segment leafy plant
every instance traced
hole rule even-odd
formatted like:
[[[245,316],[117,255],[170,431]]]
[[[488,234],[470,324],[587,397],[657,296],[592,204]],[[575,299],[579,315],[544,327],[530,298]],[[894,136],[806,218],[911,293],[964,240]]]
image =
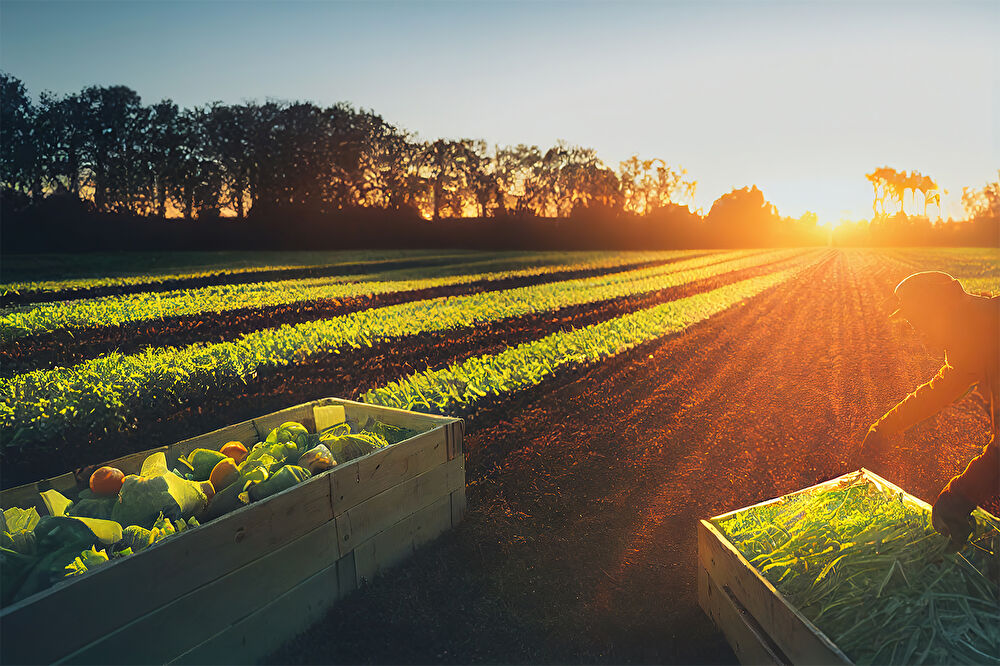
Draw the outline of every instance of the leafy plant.
[[[948,540],[934,532],[927,510],[865,480],[845,488],[803,494],[747,510],[717,522],[717,526],[752,565],[856,663],[1000,663],[1000,526],[987,514],[976,511],[977,534],[960,553],[947,553]]]

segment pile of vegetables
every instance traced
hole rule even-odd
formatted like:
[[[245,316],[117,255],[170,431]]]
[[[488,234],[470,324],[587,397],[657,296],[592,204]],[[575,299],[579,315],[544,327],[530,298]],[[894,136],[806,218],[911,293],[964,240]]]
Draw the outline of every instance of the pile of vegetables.
[[[40,515],[35,508],[9,507],[0,514],[0,604],[6,605],[32,595],[69,576],[79,575],[117,558],[128,556],[171,536],[292,487],[321,472],[414,435],[414,431],[371,420],[354,431],[348,423],[340,423],[313,435],[297,422],[285,422],[249,450],[240,442],[229,442],[218,450],[196,448],[169,469],[163,451],[146,457],[139,474],[126,475],[113,467],[101,467],[91,475],[89,486],[71,499],[52,489],[40,493],[48,515]]]
[[[951,552],[948,540],[934,532],[927,510],[864,478],[855,484],[825,491],[799,494],[716,521],[716,526],[779,592],[856,663],[1000,663],[1000,525],[992,516],[978,510],[974,514],[977,529],[967,545],[957,552]]]

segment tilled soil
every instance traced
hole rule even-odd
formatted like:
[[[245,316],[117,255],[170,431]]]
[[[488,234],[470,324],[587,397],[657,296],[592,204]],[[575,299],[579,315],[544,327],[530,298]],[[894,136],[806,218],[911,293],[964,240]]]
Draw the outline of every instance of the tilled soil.
[[[42,290],[3,294],[0,298],[0,307],[10,307],[35,303],[153,292],[163,292],[182,289],[193,289],[207,286],[229,284],[243,284],[264,281],[354,275],[377,271],[435,266],[453,262],[456,258],[445,256],[392,259],[333,264],[324,266],[309,266],[251,270],[242,272],[232,272],[220,271],[214,274],[196,277],[167,277],[134,284],[119,284],[72,288],[48,291]]]
[[[782,269],[803,261],[801,254],[792,258],[723,274],[656,292],[501,320],[473,328],[428,333],[377,343],[372,348],[348,349],[287,366],[264,370],[238,384],[196,389],[197,398],[178,405],[162,401],[148,404],[131,417],[127,429],[105,433],[82,429],[65,433],[54,440],[31,443],[0,466],[0,479],[5,488],[64,473],[68,470],[179,440],[319,397],[332,396],[352,398],[420,369],[443,367],[476,355],[494,353],[560,331],[594,324],[608,319]]]
[[[121,325],[68,330],[64,329],[31,336],[0,345],[0,375],[9,376],[31,370],[73,365],[114,351],[124,354],[136,353],[144,349],[162,345],[183,346],[199,342],[211,343],[235,339],[241,335],[262,329],[327,319],[374,307],[382,307],[418,300],[504,290],[566,280],[593,277],[668,264],[702,255],[690,255],[659,261],[636,263],[605,268],[577,269],[492,280],[483,280],[440,287],[334,299],[321,299],[262,307],[233,309],[224,312],[166,317]]]
[[[860,452],[858,445],[868,425],[940,366],[941,359],[927,355],[908,326],[888,321],[881,302],[912,268],[869,251],[839,251],[791,281],[684,332],[550,382],[472,418],[465,438],[469,512],[463,523],[334,608],[325,618],[271,656],[272,663],[732,663],[736,657],[696,602],[696,520],[786,493],[864,466],[931,502],[941,486],[985,445],[989,427],[981,404],[969,397],[899,437],[887,451]]]

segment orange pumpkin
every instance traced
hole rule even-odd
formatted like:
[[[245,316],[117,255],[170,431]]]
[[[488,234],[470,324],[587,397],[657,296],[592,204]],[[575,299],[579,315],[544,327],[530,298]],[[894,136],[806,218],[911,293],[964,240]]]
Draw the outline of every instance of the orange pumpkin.
[[[122,487],[124,479],[124,475],[122,471],[116,468],[107,466],[103,466],[94,471],[90,478],[89,483],[90,488],[93,493],[98,496],[113,496],[118,494]]]
[[[226,458],[215,465],[210,475],[209,480],[213,487],[217,492],[222,490],[234,482],[239,478],[239,473],[236,462],[231,458]]]
[[[220,453],[232,458],[237,465],[241,463],[246,457],[248,452],[245,446],[240,441],[231,441],[226,444],[220,449]]]

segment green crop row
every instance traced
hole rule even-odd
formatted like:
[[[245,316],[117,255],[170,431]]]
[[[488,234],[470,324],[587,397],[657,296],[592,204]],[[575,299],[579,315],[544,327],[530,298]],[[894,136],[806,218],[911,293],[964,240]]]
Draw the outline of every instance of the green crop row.
[[[0,432],[4,448],[52,438],[72,428],[96,430],[124,428],[133,413],[144,406],[167,410],[200,399],[208,389],[240,385],[262,368],[282,366],[345,349],[370,346],[376,341],[386,341],[427,332],[465,328],[508,318],[660,290],[718,274],[803,255],[801,250],[783,250],[748,256],[746,252],[729,253],[730,261],[692,268],[705,258],[596,277],[458,297],[439,298],[365,310],[340,317],[258,331],[229,342],[151,349],[130,356],[114,353],[67,368],[34,371],[0,380]]]
[[[966,291],[972,293],[991,292],[995,293],[1000,292],[1000,248],[916,248],[894,249],[887,251],[888,255],[912,266],[914,271],[924,271],[933,270],[946,272],[959,279]]]
[[[569,367],[598,362],[669,334],[681,331],[769,288],[784,282],[798,271],[792,268],[728,285],[715,290],[680,299],[582,328],[556,333],[498,353],[471,358],[443,369],[418,372],[379,388],[368,391],[361,399],[369,403],[429,413],[445,414],[472,407],[485,397],[498,397],[535,385]]]
[[[629,264],[662,261],[692,253],[675,251],[647,253],[589,253],[581,258],[563,253],[559,256],[533,254],[523,257],[487,260],[442,267],[439,275],[427,268],[386,272],[373,281],[370,276],[354,276],[349,279],[329,277],[211,286],[188,290],[115,296],[42,304],[0,315],[0,342],[9,342],[23,337],[56,330],[119,325],[179,316],[225,312],[245,308],[267,307],[328,299],[352,298],[457,285],[483,280],[495,280],[547,274],[567,270],[591,270],[611,268]],[[416,279],[398,279],[416,272],[429,276]]]
[[[267,271],[322,268],[370,262],[376,270],[380,263],[420,259],[464,259],[482,255],[469,251],[421,250],[353,251],[322,252],[174,252],[166,253],[141,252],[129,253],[67,255],[63,254],[14,256],[4,260],[4,276],[11,281],[0,283],[0,294],[50,293],[59,291],[111,287],[154,285],[165,281],[233,276]],[[36,276],[54,274],[76,276],[58,280],[36,280]]]

